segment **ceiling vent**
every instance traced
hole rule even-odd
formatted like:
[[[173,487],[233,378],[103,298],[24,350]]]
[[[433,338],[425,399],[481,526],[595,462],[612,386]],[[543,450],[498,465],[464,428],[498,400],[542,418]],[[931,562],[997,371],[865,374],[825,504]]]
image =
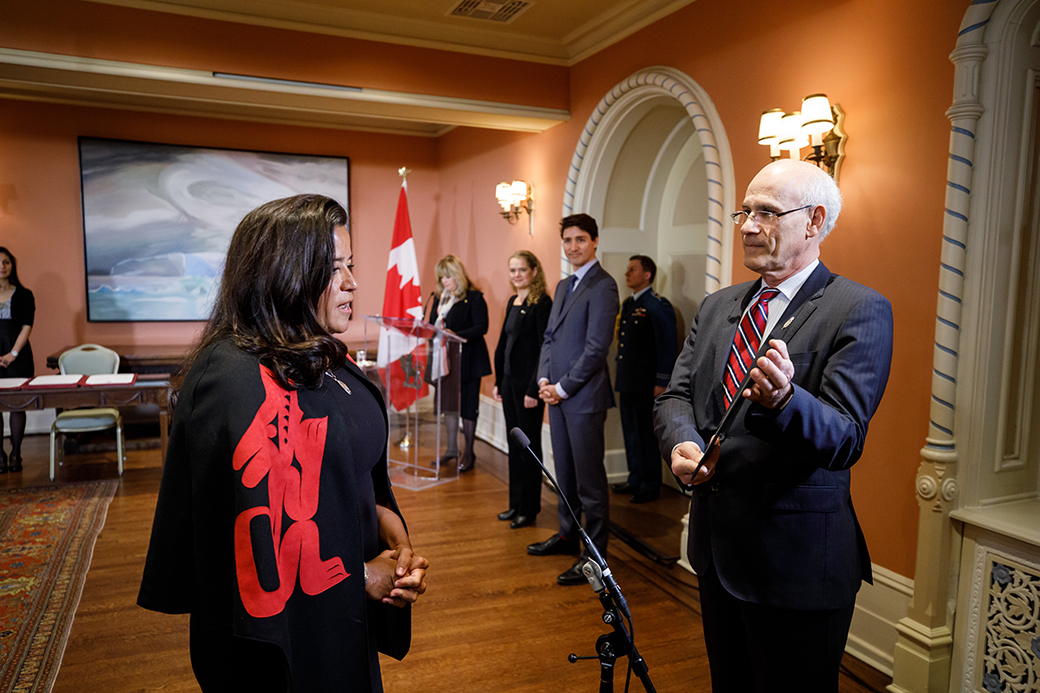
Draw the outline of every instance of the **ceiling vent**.
[[[534,3],[528,0],[460,0],[454,7],[447,12],[447,16],[454,17],[463,17],[506,24],[511,22]]]

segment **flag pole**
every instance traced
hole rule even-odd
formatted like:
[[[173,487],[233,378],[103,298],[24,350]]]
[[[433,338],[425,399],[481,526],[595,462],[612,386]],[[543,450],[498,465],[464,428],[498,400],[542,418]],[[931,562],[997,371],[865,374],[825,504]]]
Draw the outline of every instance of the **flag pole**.
[[[412,404],[405,409],[405,432],[403,437],[396,443],[397,447],[403,450],[409,450],[412,446],[413,441],[410,430],[410,414],[415,413],[416,433],[418,426],[418,415],[414,400]],[[402,179],[402,184],[406,189],[407,185],[407,176],[411,171],[406,167],[402,167],[398,169],[398,174]],[[417,463],[417,456],[418,451],[413,452],[413,463]]]

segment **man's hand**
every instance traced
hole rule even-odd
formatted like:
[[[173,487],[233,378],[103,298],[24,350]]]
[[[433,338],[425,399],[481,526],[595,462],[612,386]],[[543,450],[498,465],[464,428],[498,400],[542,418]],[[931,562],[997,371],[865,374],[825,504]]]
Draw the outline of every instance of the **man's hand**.
[[[554,385],[548,382],[541,383],[539,390],[539,398],[549,404],[552,405],[558,404],[561,400]]]
[[[786,342],[775,339],[769,342],[771,348],[756,361],[756,367],[751,370],[752,385],[743,392],[743,396],[750,401],[760,404],[770,409],[782,407],[793,392],[792,380],[795,374],[794,365],[790,359]]]
[[[711,449],[695,479],[693,477],[694,471],[704,455],[698,445],[691,441],[686,441],[675,447],[671,456],[671,470],[679,479],[682,483],[697,485],[710,479],[713,474],[718,458],[719,449],[717,445]]]

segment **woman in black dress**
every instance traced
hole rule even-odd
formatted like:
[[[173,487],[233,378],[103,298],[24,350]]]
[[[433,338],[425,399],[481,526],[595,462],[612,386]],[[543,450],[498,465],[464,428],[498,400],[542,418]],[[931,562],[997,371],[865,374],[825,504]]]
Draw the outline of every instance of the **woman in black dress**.
[[[516,293],[508,302],[505,318],[495,354],[495,400],[502,402],[507,432],[518,426],[531,441],[531,451],[541,459],[541,432],[545,402],[538,398],[537,372],[541,347],[553,302],[547,294],[545,277],[538,258],[530,251],[520,250],[509,258],[510,280]],[[514,529],[532,524],[540,510],[541,470],[532,460],[526,459],[522,448],[509,435],[509,508],[497,516],[500,520],[511,521],[510,527]]]
[[[34,374],[33,356],[29,338],[34,321],[35,303],[33,293],[21,285],[17,275],[17,262],[12,253],[5,247],[0,247],[0,378],[17,377],[31,378]],[[0,473],[20,472],[22,468],[21,446],[26,426],[26,413],[22,411],[10,412],[10,425],[11,449],[10,456],[0,447]],[[0,417],[0,443],[3,436],[3,421]]]
[[[177,403],[138,604],[163,613],[190,613],[190,661],[203,692],[382,692],[378,652],[402,658],[410,643],[410,606],[425,589],[426,559],[414,554],[387,477],[387,413],[379,392],[348,357],[345,345],[333,336],[348,329],[355,283],[346,212],[334,200],[318,195],[301,195],[264,204],[246,216],[233,235],[213,315],[188,361],[190,370],[177,385]]]
[[[488,330],[488,315],[487,306],[482,293],[474,287],[461,261],[455,255],[446,255],[436,266],[439,294],[435,296],[426,320],[467,340],[461,347],[459,412],[453,411],[452,398],[439,382],[444,374],[439,372],[442,364],[432,363],[432,381],[438,384],[438,395],[441,400],[448,440],[446,453],[441,459],[445,461],[458,455],[457,433],[459,416],[461,415],[466,448],[457,468],[461,472],[471,471],[475,462],[474,446],[476,425],[479,409],[479,391],[481,378],[492,373],[490,360],[484,336]]]

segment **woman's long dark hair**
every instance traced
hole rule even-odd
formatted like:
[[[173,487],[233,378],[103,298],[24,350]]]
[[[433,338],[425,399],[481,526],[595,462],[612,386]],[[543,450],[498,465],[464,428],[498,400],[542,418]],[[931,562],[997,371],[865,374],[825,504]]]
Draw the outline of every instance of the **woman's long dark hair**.
[[[7,255],[11,262],[11,271],[8,280],[14,287],[23,287],[17,275],[17,262],[15,257],[6,247],[0,246],[0,253]]]
[[[305,194],[268,202],[249,213],[239,224],[230,242],[218,296],[206,328],[174,382],[178,390],[188,370],[202,351],[217,341],[230,338],[239,348],[258,357],[261,363],[269,368],[282,386],[288,388],[313,388],[320,384],[324,371],[339,368],[346,361],[347,347],[327,332],[318,321],[317,306],[332,277],[334,254],[334,228],[348,225],[347,213],[336,201],[320,195]]]

